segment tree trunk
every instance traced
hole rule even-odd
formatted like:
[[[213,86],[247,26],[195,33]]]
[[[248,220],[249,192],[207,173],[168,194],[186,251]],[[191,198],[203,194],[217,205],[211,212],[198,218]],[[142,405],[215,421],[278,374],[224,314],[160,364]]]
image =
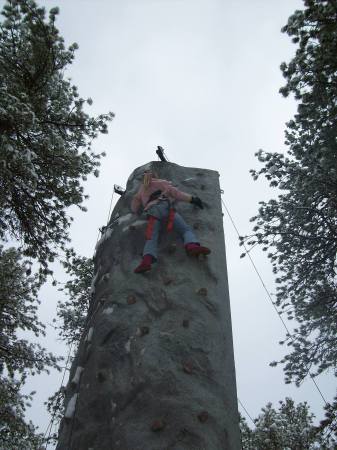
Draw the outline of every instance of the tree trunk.
[[[119,200],[113,212],[107,229],[96,249],[92,299],[86,329],[72,367],[66,397],[66,411],[60,430],[58,450],[240,450],[239,425],[225,251],[218,173],[210,170],[182,167],[168,162],[153,162],[135,170],[128,180],[126,191]],[[186,203],[177,203],[177,209],[196,233],[202,244],[211,248],[212,252],[208,257],[188,257],[178,236],[162,230],[159,245],[159,258],[151,271],[144,274],[134,274],[133,270],[140,262],[146,224],[145,217],[136,217],[130,213],[130,200],[138,189],[144,170],[150,167],[159,174],[159,178],[170,180],[181,190],[200,197],[206,206],[202,210]]]

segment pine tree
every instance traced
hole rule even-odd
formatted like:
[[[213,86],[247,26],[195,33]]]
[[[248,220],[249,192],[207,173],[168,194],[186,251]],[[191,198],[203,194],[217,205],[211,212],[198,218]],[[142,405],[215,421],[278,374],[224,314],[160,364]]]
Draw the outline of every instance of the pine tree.
[[[82,257],[77,255],[72,248],[66,251],[66,257],[63,263],[65,270],[69,277],[68,281],[58,290],[66,294],[66,299],[58,301],[58,306],[57,313],[58,319],[54,319],[60,338],[68,344],[70,360],[76,351],[85,326],[92,297],[92,286],[94,281],[94,264],[91,258]],[[48,400],[45,404],[48,412],[52,419],[52,428],[50,434],[47,438],[47,442],[57,443],[57,435],[56,431],[64,414],[65,387],[61,386]]]
[[[32,0],[7,0],[2,12],[4,18],[0,30],[0,161],[2,174],[0,184],[0,238],[4,240],[10,237],[22,240],[25,255],[37,259],[44,268],[54,259],[59,248],[64,249],[68,239],[68,229],[72,220],[67,214],[66,209],[73,204],[84,210],[82,203],[85,198],[82,182],[90,174],[98,175],[99,160],[104,153],[98,154],[91,150],[91,142],[98,134],[107,132],[107,122],[113,118],[112,113],[92,117],[85,112],[85,104],[91,104],[93,100],[81,98],[76,87],[64,75],[64,71],[73,60],[77,44],[66,47],[55,25],[58,8],[51,9],[46,20],[46,11]]]
[[[329,0],[304,0],[305,9],[294,13],[282,31],[288,34],[297,46],[295,56],[288,64],[284,63],[280,66],[287,83],[280,90],[285,97],[292,93],[298,102],[298,109],[293,119],[288,122],[286,132],[286,153],[270,153],[260,150],[257,155],[263,169],[251,171],[255,180],[263,174],[273,188],[277,188],[280,193],[277,198],[261,203],[258,214],[251,219],[255,224],[253,235],[242,239],[250,245],[261,244],[271,260],[278,285],[276,304],[289,319],[296,319],[299,325],[294,331],[294,336],[284,339],[292,350],[283,360],[286,382],[294,381],[299,385],[310,371],[314,376],[331,368],[336,374],[337,362],[337,317],[336,264],[337,242],[337,154],[336,150],[337,120],[337,2]]]
[[[91,300],[91,287],[94,276],[94,264],[92,258],[88,258],[79,256],[71,249],[66,250],[66,257],[63,263],[64,267],[69,278],[63,287],[58,290],[66,294],[66,300],[58,301],[58,306],[57,315],[61,323],[58,327],[61,339],[65,341],[68,345],[74,344],[76,349],[83,332]]]
[[[313,415],[310,411],[307,402],[296,405],[292,399],[286,397],[285,401],[281,401],[278,411],[269,403],[262,409],[262,413],[254,420],[255,424],[255,428],[251,430],[245,419],[241,417],[240,425],[241,429],[243,450],[302,450],[329,449],[322,432],[313,425]]]
[[[40,449],[43,441],[42,435],[38,433],[36,427],[30,422],[27,423],[24,416],[27,406],[32,399],[34,392],[28,395],[23,395],[20,391],[23,384],[18,381],[0,376],[0,421],[1,425],[0,430],[0,448],[3,450],[31,450]]]
[[[48,371],[48,367],[58,368],[58,358],[49,353],[38,343],[30,342],[24,337],[25,333],[29,332],[37,337],[44,335],[44,325],[38,320],[37,313],[38,301],[37,297],[40,283],[38,275],[30,275],[30,265],[27,261],[23,261],[20,252],[13,248],[5,250],[0,246],[0,387],[0,420],[1,424],[0,441],[0,447],[10,450],[19,448],[28,449],[36,448],[41,439],[36,435],[34,425],[25,422],[24,413],[33,395],[22,395],[20,390],[28,375]]]
[[[48,17],[45,10],[32,0],[7,0],[3,8],[0,30],[0,163],[1,170],[0,191],[0,374],[1,381],[0,404],[1,433],[0,448],[13,449],[37,449],[41,441],[33,425],[24,420],[24,411],[31,397],[22,394],[21,389],[28,375],[41,372],[57,366],[57,359],[38,344],[21,337],[27,331],[37,337],[44,333],[44,326],[37,319],[38,291],[50,270],[48,264],[63,251],[67,253],[68,231],[72,218],[67,215],[68,206],[77,206],[83,211],[82,201],[86,198],[82,185],[88,175],[99,175],[100,158],[105,153],[96,153],[91,148],[92,141],[98,134],[107,132],[107,124],[113,117],[112,113],[92,117],[86,111],[92,100],[81,98],[76,87],[65,76],[65,69],[72,63],[77,44],[66,47],[55,25],[58,8],[50,9]],[[39,275],[31,275],[31,267],[33,259],[39,263]],[[10,242],[21,247],[4,250]]]
[[[332,402],[324,406],[325,412],[325,417],[320,423],[318,427],[318,431],[324,435],[324,442],[327,443],[331,442],[333,444],[337,444],[337,419],[336,415],[337,407],[337,396],[335,396]]]

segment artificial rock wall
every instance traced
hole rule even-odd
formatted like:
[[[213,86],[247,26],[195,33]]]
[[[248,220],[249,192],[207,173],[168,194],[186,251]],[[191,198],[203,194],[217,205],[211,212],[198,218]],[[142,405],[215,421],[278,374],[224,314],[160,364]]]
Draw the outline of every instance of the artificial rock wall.
[[[65,416],[61,424],[57,450],[237,450],[241,448],[240,441],[230,312],[219,180],[218,172],[196,168],[188,168],[165,162],[152,162],[135,170],[129,178],[125,193],[119,200],[112,214],[109,225],[98,244],[95,256],[95,275],[92,288],[93,294],[86,328],[71,370],[67,388]],[[200,197],[205,205],[203,211],[187,203],[177,203],[177,209],[194,229],[202,244],[211,248],[212,252],[208,257],[191,258],[186,255],[182,243],[174,233],[162,232],[158,262],[149,273],[133,274],[133,269],[138,265],[144,242],[145,218],[130,214],[130,200],[137,190],[145,169],[150,167],[159,173],[159,178],[171,180],[179,189]]]

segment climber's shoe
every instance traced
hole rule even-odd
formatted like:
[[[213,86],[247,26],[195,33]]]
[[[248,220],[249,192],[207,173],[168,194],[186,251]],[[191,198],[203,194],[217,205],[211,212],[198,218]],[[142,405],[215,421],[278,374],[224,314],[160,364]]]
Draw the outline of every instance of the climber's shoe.
[[[206,255],[210,254],[211,252],[212,251],[208,248],[200,245],[201,244],[195,243],[189,243],[185,245],[185,247],[186,253],[190,256],[197,256],[201,254]]]
[[[143,273],[148,271],[151,270],[151,265],[153,261],[153,259],[152,255],[148,254],[146,254],[145,256],[144,254],[142,261],[139,266],[135,269],[134,268],[134,273]]]

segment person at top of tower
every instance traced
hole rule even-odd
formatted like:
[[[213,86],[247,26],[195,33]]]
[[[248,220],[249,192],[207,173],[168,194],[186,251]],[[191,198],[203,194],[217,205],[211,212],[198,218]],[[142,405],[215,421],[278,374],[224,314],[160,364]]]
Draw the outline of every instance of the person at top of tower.
[[[142,206],[147,216],[146,240],[144,248],[142,261],[134,271],[136,273],[142,273],[151,270],[151,264],[157,260],[157,245],[161,224],[166,224],[168,233],[174,228],[182,238],[185,246],[186,253],[191,256],[197,256],[201,254],[207,255],[211,252],[209,248],[201,246],[190,226],[189,227],[179,213],[175,211],[173,204],[178,201],[182,201],[191,203],[203,209],[203,205],[201,199],[181,191],[174,187],[170,181],[157,178],[153,171],[148,170],[144,172],[142,183],[138,191],[131,201],[131,211],[136,214]]]

